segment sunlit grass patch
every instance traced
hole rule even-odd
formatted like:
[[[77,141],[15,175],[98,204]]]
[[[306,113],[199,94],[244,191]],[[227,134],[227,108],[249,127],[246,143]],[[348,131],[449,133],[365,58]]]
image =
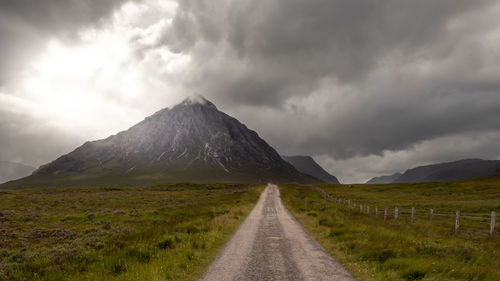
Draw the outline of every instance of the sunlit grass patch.
[[[444,211],[463,210],[469,212],[483,212],[500,207],[500,184],[491,183],[487,186],[483,183],[462,182],[462,183],[389,185],[381,186],[318,185],[324,190],[336,197],[347,198],[367,206],[372,205],[372,211],[370,215],[359,213],[359,207],[355,209],[324,199],[314,186],[304,186],[284,185],[280,186],[281,195],[286,206],[314,237],[359,280],[479,280],[500,280],[500,235],[488,236],[488,221],[480,222],[464,222],[463,229],[455,234],[453,230],[454,221],[444,217],[437,217],[431,225],[427,217],[421,216],[412,224],[407,214],[396,220],[391,216],[384,222],[382,213],[376,218],[373,211],[373,206],[399,206],[408,209],[412,206],[419,206],[425,209],[433,207]],[[483,223],[484,228],[479,223]]]
[[[2,215],[0,231],[0,280],[196,280],[256,203],[263,186],[213,184],[215,185],[174,184],[147,188],[90,188],[30,190],[8,191],[0,197],[0,211]]]

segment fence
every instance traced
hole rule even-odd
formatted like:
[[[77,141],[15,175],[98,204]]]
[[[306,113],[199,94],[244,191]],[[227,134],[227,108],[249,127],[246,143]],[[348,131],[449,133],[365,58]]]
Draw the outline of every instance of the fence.
[[[427,211],[417,210],[413,207],[407,211],[400,210],[398,206],[394,207],[393,219],[396,220],[402,215],[409,215],[410,221],[411,223],[415,223],[416,217],[427,217],[429,224],[434,224],[436,217],[446,218],[450,218],[454,220],[454,226],[453,231],[458,232],[461,227],[461,224],[464,219],[484,224],[485,220],[489,225],[489,235],[493,235],[495,232],[496,216],[496,212],[492,211],[488,214],[464,214],[457,210],[455,212],[445,211],[436,212],[433,207]],[[371,206],[358,203],[349,199],[336,197],[329,194],[320,188],[317,188],[318,190],[326,200],[332,201],[339,205],[343,205],[356,212],[359,210],[360,214],[372,215],[371,210],[373,210],[373,215],[377,218],[382,210],[377,207],[371,208]],[[389,219],[389,215],[392,209],[384,208],[383,211],[383,220],[386,221]]]

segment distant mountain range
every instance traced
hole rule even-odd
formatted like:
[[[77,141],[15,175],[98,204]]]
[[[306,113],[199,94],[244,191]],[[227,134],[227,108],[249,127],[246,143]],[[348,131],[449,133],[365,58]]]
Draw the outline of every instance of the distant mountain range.
[[[30,175],[35,169],[36,168],[30,166],[18,163],[11,162],[5,161],[0,161],[0,183],[3,183],[9,181],[18,179]]]
[[[340,184],[339,180],[334,176],[325,171],[320,165],[316,163],[312,157],[308,156],[281,156],[284,160],[293,165],[299,172],[310,175],[325,182],[329,183]]]
[[[396,174],[389,176],[379,177],[371,179],[366,183],[373,184],[416,182],[440,182],[455,181],[489,176],[500,170],[500,160],[494,160],[470,159],[465,159],[465,160],[422,166],[407,170],[407,171],[402,174]]]
[[[311,176],[301,173],[292,165],[282,159],[278,153],[254,132],[234,118],[218,110],[214,104],[201,97],[187,99],[175,106],[161,110],[127,130],[102,140],[87,142],[70,153],[62,156],[50,163],[42,166],[31,175],[25,178],[7,183],[1,187],[10,188],[59,186],[148,185],[172,182],[286,182],[308,183],[321,181]]]
[[[392,183],[398,178],[403,175],[399,172],[392,175],[389,175],[385,176],[375,177],[366,182],[366,184],[383,184]]]

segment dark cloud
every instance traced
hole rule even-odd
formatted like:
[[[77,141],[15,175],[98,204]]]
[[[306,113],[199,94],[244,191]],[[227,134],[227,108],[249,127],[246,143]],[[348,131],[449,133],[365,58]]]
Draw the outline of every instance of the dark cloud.
[[[0,84],[13,75],[15,71],[19,70],[23,67],[23,63],[28,61],[36,54],[45,47],[47,39],[51,37],[64,37],[71,39],[76,31],[85,26],[98,24],[99,20],[106,16],[126,0],[88,0],[84,1],[78,0],[1,0],[0,5],[0,49]]]
[[[404,167],[467,157],[500,157],[500,148],[494,144],[500,137],[500,79],[500,51],[498,47],[500,35],[500,5],[495,0],[389,0],[381,1],[323,0],[213,0],[178,0],[178,7],[172,20],[163,18],[131,32],[129,43],[135,49],[136,61],[153,60],[156,68],[164,70],[161,50],[167,49],[190,58],[179,75],[164,71],[164,80],[187,93],[200,93],[212,100],[223,110],[235,116],[255,130],[283,154],[314,154],[335,174],[337,164],[343,169],[344,181],[363,179],[376,173],[394,172],[396,167]],[[0,72],[0,80],[12,64],[17,64],[49,36],[63,36],[83,26],[97,23],[122,1],[52,1],[4,1],[0,3],[0,35],[8,39],[0,41],[0,59],[5,61]],[[454,144],[461,149],[448,149]],[[158,74],[142,73],[147,77]]]
[[[175,51],[191,52],[203,67],[201,74],[195,76],[193,82],[205,91],[230,96],[234,99],[256,104],[278,103],[291,95],[305,95],[317,80],[326,77],[334,77],[343,83],[356,83],[387,58],[394,55],[404,56],[409,60],[418,58],[425,49],[431,47],[437,42],[441,48],[432,53],[426,53],[438,59],[448,54],[453,45],[454,34],[450,34],[447,24],[460,15],[478,10],[492,1],[390,1],[374,1],[324,0],[302,1],[298,0],[262,1],[243,0],[230,2],[214,1],[210,10],[201,0],[179,1],[180,6],[171,28],[166,32],[167,44]]]
[[[213,3],[219,9],[209,9],[203,5],[204,1],[180,1],[180,7],[170,29],[165,29],[166,45],[177,51],[192,55],[196,66],[185,83],[191,88],[223,103],[228,110],[259,130],[266,139],[286,153],[309,153],[315,155],[326,153],[337,158],[347,158],[359,155],[381,155],[386,150],[406,150],[423,141],[450,135],[496,129],[500,121],[500,115],[496,109],[500,104],[500,84],[497,79],[499,59],[500,52],[485,45],[486,31],[499,33],[491,23],[497,14],[484,14],[494,6],[495,1],[457,1],[453,0],[431,1],[381,1],[317,0],[311,1],[289,0],[265,1],[245,0]],[[279,129],[270,120],[280,120]],[[211,33],[204,31],[203,26],[210,26]]]

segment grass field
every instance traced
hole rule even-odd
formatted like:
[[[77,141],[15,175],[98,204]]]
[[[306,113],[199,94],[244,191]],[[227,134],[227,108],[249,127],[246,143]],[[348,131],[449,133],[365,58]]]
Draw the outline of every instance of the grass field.
[[[311,186],[280,185],[283,200],[287,207],[312,235],[359,280],[500,280],[500,227],[497,219],[497,229],[493,237],[489,236],[489,213],[493,210],[500,211],[500,182],[496,180],[483,180],[453,183],[435,183],[372,185],[333,185],[323,184]],[[359,208],[353,209],[323,198],[317,188],[321,189],[335,197],[346,198],[365,206],[363,214],[359,214]],[[463,218],[458,233],[454,232],[454,210],[461,210],[463,214],[472,218]],[[375,219],[374,210],[376,206],[380,209],[386,208],[390,210],[388,220],[384,221],[381,214]],[[413,225],[408,214],[414,206],[418,212]],[[398,206],[404,213],[394,221],[394,206]],[[429,224],[429,208],[434,208],[436,213],[432,225]],[[366,206],[372,206],[370,215],[366,214]]]
[[[0,280],[196,280],[253,207],[264,186],[217,184],[207,185],[173,184],[147,188],[78,188],[0,191]]]

